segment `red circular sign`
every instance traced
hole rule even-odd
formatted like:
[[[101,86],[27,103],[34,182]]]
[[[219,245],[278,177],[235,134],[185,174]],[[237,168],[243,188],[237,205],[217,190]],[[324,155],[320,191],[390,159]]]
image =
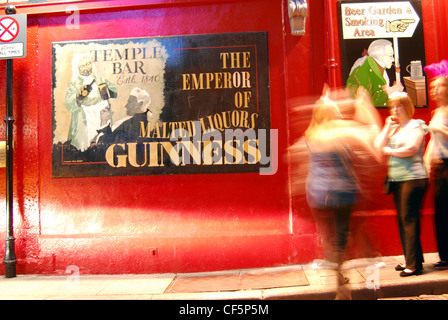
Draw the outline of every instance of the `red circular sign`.
[[[0,42],[10,42],[14,40],[17,36],[19,32],[19,25],[17,21],[13,18],[8,16],[0,19]]]

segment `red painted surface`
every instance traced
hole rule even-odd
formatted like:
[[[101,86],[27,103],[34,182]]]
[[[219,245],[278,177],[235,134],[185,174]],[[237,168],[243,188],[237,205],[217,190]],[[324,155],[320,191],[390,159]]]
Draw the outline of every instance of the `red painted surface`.
[[[179,1],[90,1],[77,3],[81,12],[79,29],[66,29],[66,20],[69,16],[60,5],[18,6],[18,13],[29,13],[27,58],[14,60],[14,162],[14,216],[18,273],[64,273],[68,265],[77,265],[84,274],[187,272],[259,267],[309,262],[322,256],[315,225],[303,198],[292,198],[290,194],[288,164],[284,156],[286,148],[305,128],[291,125],[288,109],[297,102],[319,93],[331,74],[328,69],[328,45],[332,42],[335,56],[334,75],[340,83],[338,25],[333,26],[332,41],[327,41],[325,4],[332,5],[333,22],[337,22],[337,1],[310,1],[306,36],[291,37],[285,0],[209,1],[178,0]],[[51,178],[51,99],[52,79],[51,42],[60,41],[238,32],[268,30],[270,85],[271,126],[279,132],[279,171],[270,177],[253,174],[189,175],[59,179]],[[401,254],[392,200],[388,196],[380,195],[377,201],[359,209],[353,220],[355,230],[371,235],[383,255]],[[429,44],[443,41],[437,37],[433,1],[423,0],[427,62],[437,61],[439,51]],[[430,198],[427,197],[422,224],[422,240],[425,253],[435,251]],[[0,169],[0,197],[4,199],[4,169]],[[353,242],[349,255],[360,255],[359,243]],[[417,112],[418,117],[429,120],[431,108]],[[0,94],[0,113],[4,111],[4,94]],[[5,62],[0,60],[0,75],[5,73]],[[5,140],[4,126],[0,126],[0,139]],[[6,79],[2,75],[0,83],[4,89]],[[0,252],[4,253],[4,243],[0,242]],[[5,234],[3,223],[0,231]]]
[[[448,36],[448,21],[444,18],[448,13],[448,3],[443,0],[434,0],[434,12],[437,34],[436,32],[437,42],[438,60],[444,59],[448,59],[448,47],[446,43],[446,40]]]

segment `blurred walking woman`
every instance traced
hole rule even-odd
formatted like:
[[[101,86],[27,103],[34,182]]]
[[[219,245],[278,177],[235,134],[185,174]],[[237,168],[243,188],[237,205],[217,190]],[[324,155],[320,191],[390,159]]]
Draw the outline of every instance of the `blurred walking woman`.
[[[377,165],[380,159],[373,145],[374,139],[379,131],[378,121],[379,117],[370,100],[365,90],[359,88],[356,101],[349,100],[348,105],[355,107],[352,121],[344,119],[339,109],[348,102],[342,99],[336,101],[323,97],[318,101],[313,109],[311,122],[305,133],[305,139],[309,154],[309,165],[306,183],[306,193],[307,201],[316,220],[317,227],[323,241],[325,260],[331,263],[337,272],[338,279],[336,294],[336,299],[350,299],[351,295],[346,284],[348,280],[341,273],[345,250],[350,232],[350,223],[351,213],[357,201],[361,191],[358,184],[353,164],[355,157],[355,151],[360,151],[369,156],[366,160],[373,159]]]
[[[322,236],[326,260],[334,264],[338,268],[342,265],[344,252],[348,237],[351,211],[355,203],[358,191],[350,165],[349,155],[342,144],[337,142],[336,136],[332,134],[343,120],[339,110],[335,104],[321,104],[314,109],[311,123],[305,134],[307,144],[310,154],[309,172],[307,178],[307,201],[317,222],[317,226]]]
[[[448,61],[443,60],[439,63],[436,63],[425,67],[426,74],[432,78],[430,85],[430,96],[437,106],[429,126],[431,134],[431,139],[428,145],[425,155],[425,162],[430,174],[430,178],[434,193],[435,224],[436,237],[440,261],[433,266],[439,268],[444,268],[448,267]]]
[[[343,262],[344,252],[350,229],[350,216],[360,192],[352,162],[354,155],[354,149],[366,152],[378,164],[379,158],[373,145],[374,138],[379,133],[379,128],[376,124],[377,114],[370,102],[366,92],[360,89],[358,93],[357,101],[351,101],[355,109],[355,115],[353,120],[344,120],[336,102],[329,99],[320,99],[314,108],[310,124],[305,133],[305,139],[309,154],[309,169],[306,182],[306,191],[307,201],[317,221],[317,225],[324,243],[325,259],[334,264],[339,270]]]
[[[375,141],[375,146],[383,151],[388,158],[388,177],[396,208],[400,238],[405,259],[405,265],[400,264],[395,268],[402,277],[421,274],[423,267],[423,253],[420,241],[420,211],[422,202],[428,183],[428,177],[426,169],[423,163],[424,146],[427,127],[422,120],[411,119],[415,110],[412,101],[404,92],[390,94],[388,103],[391,115],[386,120],[385,125]]]

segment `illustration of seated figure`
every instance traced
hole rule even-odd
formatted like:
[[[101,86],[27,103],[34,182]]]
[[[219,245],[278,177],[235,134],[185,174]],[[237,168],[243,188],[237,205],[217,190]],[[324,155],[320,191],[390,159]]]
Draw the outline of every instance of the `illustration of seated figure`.
[[[346,83],[347,88],[351,91],[353,97],[355,96],[358,88],[360,86],[364,87],[369,93],[375,106],[384,107],[387,105],[388,97],[387,92],[384,91],[384,87],[390,87],[390,81],[386,70],[391,68],[394,61],[394,52],[392,44],[390,41],[383,39],[379,39],[374,41],[370,44],[366,54],[361,58],[357,59],[352,67]]]
[[[128,100],[125,106],[127,116],[113,124],[112,126],[110,120],[112,115],[110,109],[106,109],[102,114],[102,121],[105,125],[101,129],[97,130],[99,134],[97,140],[100,143],[132,142],[135,142],[139,136],[142,122],[146,129],[148,122],[148,120],[152,114],[150,110],[151,98],[147,91],[146,91],[137,87],[131,90]]]

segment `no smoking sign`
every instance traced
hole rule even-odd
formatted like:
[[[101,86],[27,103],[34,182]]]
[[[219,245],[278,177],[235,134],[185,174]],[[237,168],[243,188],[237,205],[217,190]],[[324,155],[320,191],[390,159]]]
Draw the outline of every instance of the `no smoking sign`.
[[[19,32],[19,25],[17,21],[13,18],[11,16],[7,16],[0,19],[0,42],[10,42],[14,40],[17,36]]]
[[[27,18],[26,14],[19,14],[17,15],[12,15],[0,16],[0,59],[22,58],[26,56],[26,40]]]

